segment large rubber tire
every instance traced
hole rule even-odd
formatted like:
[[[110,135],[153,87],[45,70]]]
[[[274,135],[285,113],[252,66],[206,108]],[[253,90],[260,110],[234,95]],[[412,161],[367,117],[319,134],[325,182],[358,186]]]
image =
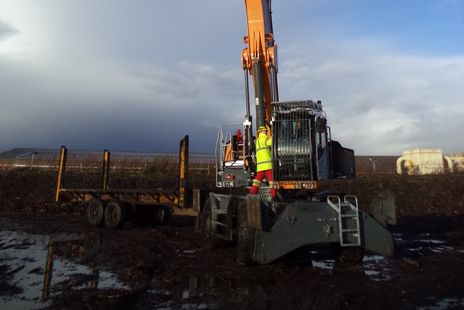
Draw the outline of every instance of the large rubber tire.
[[[210,198],[209,198],[205,201],[201,214],[201,231],[204,237],[208,240],[211,238],[212,232],[211,204]]]
[[[336,270],[341,270],[362,271],[364,254],[364,249],[360,247],[342,247],[338,244],[335,250],[336,257],[334,266]]]
[[[155,209],[155,218],[154,218],[156,226],[165,225],[169,223],[170,217],[170,210],[168,206],[156,206]]]
[[[93,199],[88,203],[87,208],[87,220],[90,225],[97,227],[102,227],[104,223],[104,217],[106,205],[106,202],[100,199]]]
[[[209,198],[205,201],[201,214],[201,219],[200,224],[201,228],[201,232],[206,241],[206,242],[210,247],[214,248],[219,247],[224,245],[224,241],[214,235],[212,227],[212,216],[211,211],[212,207],[210,198]]]
[[[114,200],[109,202],[106,206],[104,215],[104,219],[105,227],[112,228],[110,229],[115,229],[119,228],[123,226],[127,219],[127,206],[121,201]]]
[[[247,265],[252,265],[256,263],[253,259],[253,254],[255,243],[256,229],[248,227],[247,209],[246,202],[241,202],[238,207],[238,233],[237,256],[237,260],[240,264]]]

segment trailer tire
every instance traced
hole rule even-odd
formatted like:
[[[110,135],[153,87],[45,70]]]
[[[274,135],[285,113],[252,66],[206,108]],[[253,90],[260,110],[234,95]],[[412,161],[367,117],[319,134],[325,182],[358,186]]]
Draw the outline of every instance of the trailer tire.
[[[111,228],[112,229],[116,229],[122,227],[125,222],[127,218],[127,206],[123,202],[115,200],[111,200],[107,205],[105,209],[104,218],[105,227]]]
[[[87,208],[87,220],[90,225],[97,227],[102,227],[104,223],[104,217],[106,205],[105,201],[104,201],[100,199],[93,199],[88,203]]]
[[[239,264],[246,265],[251,265],[255,263],[253,259],[253,255],[254,245],[255,241],[256,229],[249,227],[248,222],[247,207],[246,202],[241,202],[238,207],[238,233],[237,256],[237,260]]]

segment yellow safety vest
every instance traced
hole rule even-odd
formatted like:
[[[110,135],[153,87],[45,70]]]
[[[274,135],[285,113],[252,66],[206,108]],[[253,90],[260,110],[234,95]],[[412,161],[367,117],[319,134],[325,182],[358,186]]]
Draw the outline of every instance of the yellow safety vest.
[[[271,148],[272,144],[272,137],[268,138],[266,134],[262,133],[259,133],[258,138],[256,141],[256,155],[257,167],[257,171],[271,170],[272,168]]]

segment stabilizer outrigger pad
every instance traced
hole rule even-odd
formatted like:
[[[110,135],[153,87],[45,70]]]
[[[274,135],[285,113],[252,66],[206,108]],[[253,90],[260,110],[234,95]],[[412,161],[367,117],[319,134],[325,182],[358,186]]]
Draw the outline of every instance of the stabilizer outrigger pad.
[[[279,203],[280,212],[276,214],[272,225],[268,231],[264,230],[268,212],[262,211],[270,206],[263,204],[258,195],[248,195],[246,200],[247,214],[246,222],[254,233],[254,247],[249,247],[252,252],[250,256],[255,263],[270,263],[301,247],[313,245],[333,243],[348,247],[360,247],[370,252],[386,256],[393,255],[393,239],[389,231],[382,225],[366,213],[356,208],[359,225],[356,232],[351,232],[351,223],[342,216],[347,213],[338,212],[326,202],[308,201],[299,201],[289,204]],[[345,240],[344,234],[360,235],[359,245]],[[353,218],[352,212],[347,218]],[[347,221],[341,226],[340,221]]]

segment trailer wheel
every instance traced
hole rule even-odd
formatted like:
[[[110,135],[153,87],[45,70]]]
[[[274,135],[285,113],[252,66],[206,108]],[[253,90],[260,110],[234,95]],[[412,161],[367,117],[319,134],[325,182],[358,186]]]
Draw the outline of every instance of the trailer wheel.
[[[238,234],[237,257],[237,261],[241,264],[246,265],[250,265],[255,263],[253,259],[253,252],[255,240],[256,229],[248,227],[247,207],[246,202],[242,202],[239,204],[238,217]]]
[[[212,206],[210,198],[208,198],[205,202],[202,210],[201,217],[201,229],[202,233],[206,240],[208,244],[208,245],[214,248],[223,245],[224,241],[215,236],[215,235],[213,231],[211,210]]]
[[[169,223],[170,215],[170,210],[168,206],[160,206],[156,208],[155,213],[155,225],[165,225]]]
[[[99,199],[93,199],[88,203],[87,210],[87,221],[93,226],[98,227],[102,227],[104,223],[104,217],[105,209],[106,205],[104,200]]]
[[[127,208],[125,204],[123,202],[114,200],[108,203],[105,209],[104,220],[105,226],[109,228],[116,229],[122,227],[122,226],[125,222],[127,218]]]

